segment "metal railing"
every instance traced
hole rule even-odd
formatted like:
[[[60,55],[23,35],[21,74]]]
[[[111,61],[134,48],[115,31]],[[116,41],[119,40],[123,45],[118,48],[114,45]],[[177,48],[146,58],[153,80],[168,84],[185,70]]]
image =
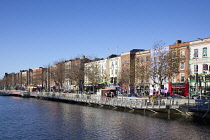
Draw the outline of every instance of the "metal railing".
[[[37,92],[33,92],[29,94],[31,95],[29,96],[52,99],[61,100],[73,101],[86,103],[91,104],[106,105],[116,107],[123,107],[137,109],[145,109],[149,108],[152,109],[167,108],[167,106],[169,106],[173,108],[179,108],[180,102],[181,104],[180,100],[175,101],[170,99],[154,99],[154,100],[142,98],[137,98],[127,97],[129,98],[123,97],[112,97],[114,98],[108,97],[101,97],[93,95],[78,94],[64,93],[51,93]]]
[[[21,91],[20,94],[21,96],[25,96],[43,98],[58,100],[72,101],[90,104],[104,105],[116,107],[122,107],[134,109],[177,109],[182,108],[191,111],[210,111],[210,102],[209,100],[205,100],[185,99],[165,99],[167,98],[161,99],[155,99],[143,98],[123,97],[112,97],[114,98],[108,97],[104,97],[93,95],[80,94],[68,93],[62,93],[42,92],[27,92]],[[8,94],[14,94],[9,90],[7,91],[3,90],[5,91],[0,91],[1,93]]]

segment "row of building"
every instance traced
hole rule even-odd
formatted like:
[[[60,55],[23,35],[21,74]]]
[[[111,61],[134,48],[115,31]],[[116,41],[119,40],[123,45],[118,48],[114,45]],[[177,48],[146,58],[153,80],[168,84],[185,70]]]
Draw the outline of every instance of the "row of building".
[[[161,55],[161,56],[157,56],[157,47],[150,50],[136,49],[117,55],[114,54],[109,56],[105,59],[99,59],[91,60],[82,55],[82,58],[78,58],[61,62],[47,68],[40,67],[33,70],[32,69],[26,70],[22,70],[18,73],[5,73],[5,75],[1,87],[8,88],[25,88],[37,86],[43,89],[56,89],[85,91],[92,90],[98,91],[99,88],[109,87],[113,87],[120,92],[126,92],[140,94],[153,94],[157,92],[175,94],[179,94],[185,96],[189,96],[189,94],[201,93],[205,94],[210,92],[210,38],[205,38],[187,42],[182,42],[181,40],[177,40],[173,45],[158,47],[165,51]],[[168,76],[161,81],[161,76],[163,77],[162,73],[151,74],[151,72],[156,73],[150,69],[156,65],[153,63],[158,57],[157,66],[160,70],[161,65],[166,67],[160,71],[167,70],[166,72]],[[174,61],[169,69],[167,68],[170,62],[160,58],[165,53],[171,54],[170,59]],[[179,58],[184,58],[177,61],[172,58],[178,57]],[[179,70],[175,72],[175,68],[173,65]],[[159,63],[162,59],[163,64]],[[172,71],[171,74],[167,71]]]

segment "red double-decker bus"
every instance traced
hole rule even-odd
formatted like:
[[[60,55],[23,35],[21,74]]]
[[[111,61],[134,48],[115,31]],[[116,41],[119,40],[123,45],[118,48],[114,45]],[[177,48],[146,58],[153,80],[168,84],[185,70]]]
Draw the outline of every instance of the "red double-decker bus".
[[[172,95],[177,94],[183,96],[189,96],[189,83],[168,83],[169,91],[171,96]]]

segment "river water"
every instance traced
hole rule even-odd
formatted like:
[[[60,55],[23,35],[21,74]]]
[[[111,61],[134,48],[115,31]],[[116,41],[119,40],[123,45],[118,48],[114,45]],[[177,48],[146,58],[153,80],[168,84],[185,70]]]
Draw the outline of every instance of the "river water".
[[[206,140],[210,139],[210,123],[206,120],[191,119],[183,117],[172,119],[164,118],[160,116],[151,116],[122,111],[118,111],[113,109],[107,109],[96,107],[85,106],[81,105],[66,103],[30,98],[26,98],[6,96],[0,96],[0,140]]]

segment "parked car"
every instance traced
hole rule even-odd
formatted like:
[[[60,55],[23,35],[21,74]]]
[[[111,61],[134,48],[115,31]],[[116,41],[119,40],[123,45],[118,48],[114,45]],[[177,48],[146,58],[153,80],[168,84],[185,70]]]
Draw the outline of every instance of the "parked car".
[[[119,91],[116,91],[116,95],[122,95],[123,93]]]
[[[206,96],[202,95],[203,96],[198,96],[197,99],[206,100],[210,100],[210,96]]]
[[[196,94],[194,95],[192,95],[191,97],[192,99],[196,99],[201,95]]]
[[[128,97],[140,97],[136,94],[129,94]]]
[[[209,97],[210,95],[210,90],[207,90],[206,93]]]
[[[172,95],[167,97],[169,98],[167,99],[185,99],[185,97],[180,95]]]
[[[64,93],[71,93],[71,91],[69,90],[64,90]]]
[[[129,95],[125,94],[119,94],[116,96],[121,97],[127,97]]]

